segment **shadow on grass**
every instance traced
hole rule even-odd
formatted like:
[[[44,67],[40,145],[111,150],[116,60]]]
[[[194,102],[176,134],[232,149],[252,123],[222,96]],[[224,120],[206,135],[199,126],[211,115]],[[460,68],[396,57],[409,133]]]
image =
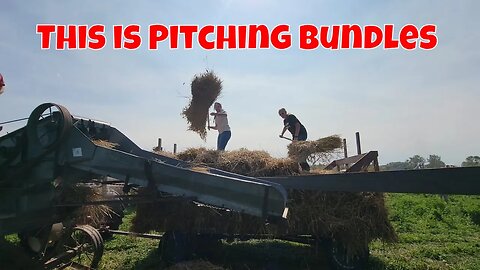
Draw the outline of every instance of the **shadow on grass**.
[[[151,250],[149,254],[142,260],[135,264],[135,269],[142,270],[159,269],[163,269],[167,268],[167,264],[162,261],[160,252],[158,248]]]
[[[276,240],[250,240],[230,243],[222,243],[212,251],[206,253],[200,250],[192,256],[191,261],[187,268],[181,263],[171,267],[172,269],[202,269],[206,266],[205,261],[211,262],[212,269],[218,269],[249,270],[258,269],[273,270],[308,269],[330,269],[326,262],[326,258],[321,254],[315,255],[310,246],[286,241]],[[149,255],[135,265],[135,269],[167,269],[168,265],[161,260],[161,255],[159,249],[153,249]]]
[[[31,259],[24,250],[15,243],[10,242],[2,237],[0,237],[0,269],[5,270],[15,269],[16,270],[24,270],[22,269],[28,270],[43,269],[42,265],[37,261]]]
[[[370,256],[368,261],[367,268],[365,269],[374,270],[389,270],[389,269],[393,270],[395,268],[388,268],[386,264],[381,260],[378,258],[371,256]]]
[[[286,241],[278,240],[249,240],[251,241],[234,242],[229,244],[223,243],[219,256],[210,259],[230,269],[267,269],[271,270],[308,269],[328,269],[326,260],[322,254],[315,255],[311,247],[307,245]]]

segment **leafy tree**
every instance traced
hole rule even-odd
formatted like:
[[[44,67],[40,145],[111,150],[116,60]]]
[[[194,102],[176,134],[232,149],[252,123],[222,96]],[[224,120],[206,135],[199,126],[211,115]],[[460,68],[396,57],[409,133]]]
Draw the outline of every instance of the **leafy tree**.
[[[406,162],[408,165],[407,169],[415,169],[424,168],[425,164],[425,158],[422,157],[418,155],[414,155],[414,156],[409,158]]]
[[[442,168],[446,166],[446,164],[442,161],[440,156],[436,155],[430,155],[428,159],[427,158],[428,164],[425,166],[428,168]]]
[[[468,156],[465,161],[460,165],[463,167],[469,167],[480,166],[480,157],[478,156]]]
[[[398,170],[405,170],[409,168],[409,164],[406,162],[391,162],[387,164],[386,164],[381,167],[381,170],[389,171]]]

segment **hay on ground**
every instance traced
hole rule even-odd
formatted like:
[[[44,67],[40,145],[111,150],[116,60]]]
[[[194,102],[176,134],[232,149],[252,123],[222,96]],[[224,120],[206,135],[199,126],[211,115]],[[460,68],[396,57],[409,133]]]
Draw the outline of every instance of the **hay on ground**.
[[[220,94],[222,89],[222,81],[215,75],[213,71],[207,71],[199,75],[195,75],[191,83],[191,89],[192,97],[188,106],[184,108],[182,115],[187,121],[189,125],[188,129],[198,133],[204,141],[207,133],[206,128],[206,124],[208,119],[209,109]]]
[[[322,138],[315,141],[296,141],[291,143],[288,147],[288,156],[292,159],[298,162],[303,162],[307,160],[307,158],[314,154],[322,154],[327,155],[332,153],[343,146],[342,139],[338,135],[334,135],[328,137]]]

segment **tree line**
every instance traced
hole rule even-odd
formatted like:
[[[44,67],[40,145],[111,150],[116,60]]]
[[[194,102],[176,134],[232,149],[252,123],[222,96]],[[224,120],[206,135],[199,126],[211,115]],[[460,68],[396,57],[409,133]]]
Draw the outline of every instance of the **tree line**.
[[[426,158],[419,155],[415,155],[409,158],[405,161],[393,162],[381,166],[381,170],[406,170],[412,169],[435,168],[439,168],[450,167],[442,161],[440,156],[433,154]],[[462,167],[467,167],[480,166],[480,156],[468,156],[461,164]]]

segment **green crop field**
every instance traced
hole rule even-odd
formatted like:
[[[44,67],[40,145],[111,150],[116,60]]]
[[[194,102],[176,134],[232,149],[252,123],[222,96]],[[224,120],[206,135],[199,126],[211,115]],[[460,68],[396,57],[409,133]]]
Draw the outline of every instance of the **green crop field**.
[[[432,195],[411,195],[389,194],[386,201],[390,214],[390,218],[399,236],[399,242],[392,245],[383,245],[377,242],[371,244],[370,269],[480,269],[480,196],[449,196],[448,201],[444,201],[440,196]]]

